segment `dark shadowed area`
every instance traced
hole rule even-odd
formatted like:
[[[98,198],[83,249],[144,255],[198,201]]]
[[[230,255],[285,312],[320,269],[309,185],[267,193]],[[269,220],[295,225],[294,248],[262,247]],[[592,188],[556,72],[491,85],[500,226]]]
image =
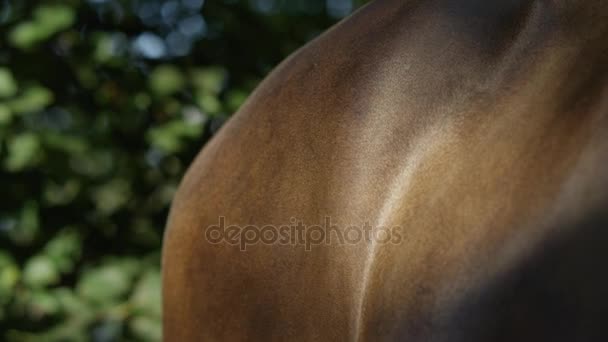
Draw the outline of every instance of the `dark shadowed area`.
[[[608,232],[605,228],[608,223],[608,218],[606,212],[596,212],[586,219],[559,228],[567,232],[564,236],[552,239],[526,258],[525,262],[484,286],[483,290],[473,293],[457,304],[456,309],[440,324],[449,334],[437,337],[434,341],[532,341],[603,341],[608,334],[605,319],[608,313],[608,275],[603,271],[604,263],[608,258]]]

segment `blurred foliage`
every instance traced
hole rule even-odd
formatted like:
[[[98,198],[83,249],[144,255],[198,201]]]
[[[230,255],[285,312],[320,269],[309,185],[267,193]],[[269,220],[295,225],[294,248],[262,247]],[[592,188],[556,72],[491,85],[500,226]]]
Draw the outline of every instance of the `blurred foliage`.
[[[0,207],[0,341],[86,341],[159,340],[161,332],[160,279],[159,259],[162,234],[169,203],[186,166],[231,113],[236,111],[263,76],[284,57],[361,4],[351,0],[88,0],[40,1],[0,0],[0,187],[3,193]]]

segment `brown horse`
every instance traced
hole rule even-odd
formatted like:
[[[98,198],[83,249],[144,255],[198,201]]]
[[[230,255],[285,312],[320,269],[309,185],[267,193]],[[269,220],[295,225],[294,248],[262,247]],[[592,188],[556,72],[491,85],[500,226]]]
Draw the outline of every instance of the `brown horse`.
[[[186,174],[173,204],[165,240],[163,260],[164,337],[166,341],[267,340],[375,341],[380,340],[433,341],[608,341],[608,278],[604,263],[608,258],[608,0],[376,0],[289,57],[262,83],[245,104],[203,150]]]

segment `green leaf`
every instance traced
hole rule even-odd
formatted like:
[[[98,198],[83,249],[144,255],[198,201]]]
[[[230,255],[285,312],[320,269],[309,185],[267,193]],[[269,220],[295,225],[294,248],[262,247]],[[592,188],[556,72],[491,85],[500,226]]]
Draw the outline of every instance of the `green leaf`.
[[[0,105],[0,126],[8,125],[12,120],[12,113],[10,109],[7,105],[1,104]]]
[[[57,298],[61,305],[64,311],[72,315],[77,316],[75,315],[84,316],[89,316],[92,310],[86,302],[80,297],[70,288],[61,287],[53,290],[52,292]]]
[[[113,58],[115,54],[115,43],[113,35],[105,33],[101,33],[97,39],[96,44],[94,55],[95,60],[100,63],[104,63],[107,62]]]
[[[64,183],[60,184],[53,182],[49,182],[45,185],[44,192],[44,198],[46,203],[52,205],[65,205],[71,203],[77,196],[81,189],[81,184],[75,179],[70,179]]]
[[[57,4],[51,5],[46,4],[37,8],[34,13],[34,17],[38,24],[47,31],[46,35],[50,36],[60,31],[70,27],[75,22],[75,14],[73,9],[69,6]]]
[[[183,76],[179,69],[172,65],[162,65],[154,69],[150,76],[149,80],[151,89],[157,94],[161,96],[171,95],[181,90],[184,86],[185,81]]]
[[[134,335],[135,335],[140,339],[144,341],[160,341],[162,337],[162,324],[159,319],[144,316],[136,317],[129,322],[129,326]]]
[[[30,48],[34,45],[40,41],[44,40],[47,36],[44,31],[43,27],[36,22],[32,21],[27,21],[18,24],[9,34],[9,41],[15,46],[22,49],[26,49]]]
[[[92,196],[98,210],[105,215],[110,215],[117,211],[127,204],[131,195],[131,189],[128,181],[124,179],[113,179],[113,180],[101,186],[94,190]]]
[[[35,311],[30,313],[36,317],[44,313],[37,311],[41,309],[61,314],[62,319],[57,321],[57,325],[47,326],[45,330],[38,332],[27,332],[15,330],[9,330],[7,334],[8,341],[31,342],[43,341],[54,342],[73,342],[86,341],[90,340],[89,332],[89,328],[95,320],[95,314],[87,304],[78,297],[69,288],[59,288],[50,290],[41,299],[43,305],[39,306],[36,301],[39,300],[36,295],[29,296],[30,304],[34,304],[34,307],[29,307]]]
[[[44,254],[53,262],[55,267],[62,273],[68,273],[72,271],[81,254],[81,249],[82,243],[80,235],[75,230],[64,230],[56,235],[52,240],[48,242],[45,248]]]
[[[233,112],[237,111],[240,107],[246,100],[248,97],[248,93],[244,91],[240,90],[236,89],[238,90],[233,90],[228,93],[227,96],[227,104],[231,112]]]
[[[20,171],[35,164],[41,152],[41,146],[39,138],[35,134],[29,133],[23,133],[9,140],[8,151],[8,157],[5,161],[6,168],[10,171]]]
[[[50,293],[46,291],[37,290],[32,293],[32,297],[30,298],[29,309],[35,316],[46,316],[55,315],[59,313],[61,309],[60,303],[58,299]]]
[[[99,83],[98,77],[94,69],[94,65],[78,65],[75,71],[78,78],[83,87],[87,89],[91,89],[95,87]]]
[[[18,89],[17,83],[9,69],[0,66],[0,98],[6,98],[14,96],[17,93]]]
[[[199,91],[213,95],[219,94],[223,87],[227,77],[227,74],[225,69],[221,67],[210,67],[206,68],[202,68],[193,70],[192,75],[192,81],[194,85]]]
[[[111,149],[98,149],[89,151],[85,153],[70,154],[70,162],[71,170],[75,172],[76,175],[82,175],[95,178],[107,175],[113,168],[115,164],[115,160],[116,156]]]
[[[21,208],[20,217],[17,225],[8,232],[11,239],[18,245],[25,245],[30,243],[35,240],[40,229],[38,203],[35,201],[30,200]]]
[[[9,102],[9,105],[14,112],[21,113],[37,112],[45,108],[53,102],[53,93],[49,90],[44,87],[38,86],[34,86],[26,89],[21,96],[18,97]]]
[[[63,5],[57,4],[55,5],[42,5],[36,8],[34,12],[34,20],[20,23],[12,29],[9,35],[10,42],[15,46],[22,49],[28,49],[41,42],[48,39],[58,32],[68,28],[75,22],[75,14],[73,8]]]
[[[133,102],[136,108],[140,110],[147,110],[151,103],[151,99],[149,95],[147,93],[141,92],[137,94],[136,94],[134,98],[133,97]]]
[[[182,120],[173,120],[161,126],[150,129],[147,136],[148,142],[167,153],[173,153],[179,151],[183,146],[184,139],[189,138],[194,138],[199,136],[202,130],[202,122],[196,123],[188,123]]]
[[[46,88],[41,86],[31,86],[26,89],[23,94],[14,99],[9,102],[10,107],[14,112],[21,113],[37,112],[45,108],[49,105],[54,101],[54,97],[52,92]]]
[[[17,265],[9,254],[3,251],[0,251],[0,317],[2,313],[2,306],[7,303],[13,293],[13,291],[20,277],[20,271]]]
[[[161,317],[161,277],[160,270],[156,269],[152,269],[147,271],[139,281],[134,291],[131,303],[136,312],[142,315],[151,316],[159,318]]]
[[[99,306],[106,306],[114,304],[120,301],[123,297],[127,295],[132,285],[132,280],[137,270],[137,263],[130,261],[118,261],[108,262],[100,267],[91,269],[85,272],[77,285],[78,294],[92,303]]]
[[[51,132],[43,135],[43,140],[45,145],[49,147],[54,149],[59,150],[67,154],[82,154],[86,152],[87,148],[87,141],[81,137],[66,135],[68,134],[62,134]]]
[[[25,264],[23,275],[24,283],[33,288],[42,288],[57,283],[59,279],[59,271],[50,259],[44,256],[34,256]]]
[[[221,107],[221,103],[218,98],[214,95],[204,92],[198,92],[196,99],[197,103],[201,108],[205,112],[212,115],[220,113]]]

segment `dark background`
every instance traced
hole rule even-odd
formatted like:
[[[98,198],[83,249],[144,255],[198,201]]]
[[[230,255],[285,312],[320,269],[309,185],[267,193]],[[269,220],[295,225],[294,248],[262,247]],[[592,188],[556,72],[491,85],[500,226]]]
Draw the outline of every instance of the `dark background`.
[[[0,192],[0,341],[86,341],[159,340],[161,334],[160,283],[160,251],[164,224],[172,197],[182,174],[197,152],[231,114],[235,112],[258,83],[280,60],[365,2],[354,0],[100,0],[36,1],[0,0]]]

